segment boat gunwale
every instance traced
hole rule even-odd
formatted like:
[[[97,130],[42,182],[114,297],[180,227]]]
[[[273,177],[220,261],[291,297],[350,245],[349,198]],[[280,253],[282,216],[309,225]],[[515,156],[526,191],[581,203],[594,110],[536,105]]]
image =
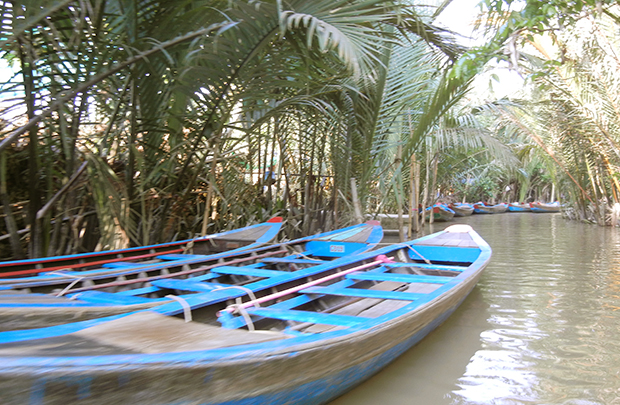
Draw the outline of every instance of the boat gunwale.
[[[201,263],[201,262],[210,261],[236,256],[246,255],[307,242],[315,240],[323,241],[327,236],[333,236],[338,233],[352,230],[356,228],[361,228],[362,223],[336,230],[292,240],[265,246],[256,246],[266,244],[263,242],[256,242],[250,245],[222,252],[205,255],[203,257],[183,259],[176,260],[151,264],[144,264],[136,263],[140,266],[123,269],[86,270],[89,272],[94,272],[85,277],[92,280],[103,278],[109,278],[113,276],[121,276],[161,270],[168,268]],[[2,274],[0,271],[0,285],[9,287],[20,288],[24,288],[49,285],[51,281],[63,282],[64,281],[70,282],[75,279],[69,276],[55,275],[50,277],[44,274],[34,276],[14,278],[1,278]],[[376,240],[379,236],[375,235],[375,240],[369,243],[365,243],[370,249],[378,244],[380,240]],[[347,243],[346,241],[332,240],[325,240],[326,242],[339,243]],[[43,268],[40,273],[48,272]],[[371,224],[375,229],[378,225]],[[360,243],[358,242],[347,242],[350,243]]]
[[[258,227],[266,226],[270,227],[255,241],[250,243],[248,246],[264,243],[264,241],[258,241],[269,236],[269,240],[275,237],[282,227],[282,221],[274,221],[270,220],[268,221],[246,226],[217,233],[178,241],[166,242],[159,244],[148,245],[117,249],[97,251],[65,255],[38,258],[4,261],[0,261],[0,278],[6,269],[12,266],[35,265],[45,263],[52,263],[64,260],[78,260],[82,258],[91,258],[101,256],[116,255],[126,253],[139,252],[145,250],[164,248],[181,245],[189,243],[204,242],[232,234],[237,233],[245,232]],[[45,272],[47,268],[43,267],[37,270]],[[85,262],[83,266],[88,266],[90,262]],[[133,257],[128,255],[127,260]],[[233,249],[242,249],[243,247]]]
[[[312,350],[329,345],[346,344],[347,341],[354,340],[363,335],[378,333],[405,323],[425,312],[441,305],[441,302],[458,297],[461,302],[476,284],[479,277],[490,260],[491,254],[490,246],[476,233],[469,232],[481,251],[479,257],[452,280],[429,295],[425,302],[414,301],[398,309],[375,318],[370,318],[356,326],[345,329],[304,336],[298,336],[283,340],[249,344],[215,349],[194,351],[93,356],[25,357],[1,356],[3,366],[0,370],[0,374],[17,372],[34,367],[38,369],[37,373],[54,372],[64,369],[84,368],[96,372],[103,372],[116,369],[120,366],[127,369],[150,367],[165,368],[210,367],[228,364],[263,361],[267,359],[289,356],[296,352]],[[327,264],[323,264],[315,267],[334,267],[338,265],[365,260],[406,247],[406,244],[396,244],[384,248],[361,254],[362,258],[341,258]],[[405,336],[389,345],[393,347],[411,336]],[[438,235],[435,233],[411,242],[419,242]],[[127,316],[133,313],[128,313],[107,318],[111,320]],[[176,302],[167,305],[180,306]]]

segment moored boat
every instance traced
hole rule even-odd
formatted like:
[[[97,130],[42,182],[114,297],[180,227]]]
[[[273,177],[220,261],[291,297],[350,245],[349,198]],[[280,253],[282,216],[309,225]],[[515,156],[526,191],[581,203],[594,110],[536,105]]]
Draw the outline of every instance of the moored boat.
[[[508,204],[508,210],[511,212],[530,212],[531,210],[530,203],[512,202]]]
[[[532,212],[541,213],[555,213],[560,212],[561,208],[561,204],[558,201],[551,203],[534,202],[530,203],[531,209]]]
[[[255,273],[269,274],[311,267],[342,256],[359,253],[374,247],[383,237],[382,229],[378,221],[370,221],[366,223],[273,245],[208,255],[168,254],[157,257],[158,262],[145,264],[125,263],[114,263],[114,269],[104,268],[78,272],[49,272],[30,277],[0,279],[0,330],[28,329],[95,318],[139,310],[164,304],[173,300],[184,300],[193,294],[218,289],[228,289],[232,296],[248,289],[243,284],[247,281],[239,267],[256,267]],[[183,286],[194,285],[193,290],[184,290]]]
[[[495,212],[492,207],[493,206],[489,206],[482,202],[478,202],[473,204],[474,208],[474,213],[479,214],[491,214],[495,213]]]
[[[275,217],[266,222],[196,238],[160,244],[113,250],[31,259],[0,262],[0,277],[22,277],[50,271],[67,270],[78,271],[105,266],[113,267],[118,264],[125,265],[130,263],[152,262],[157,256],[188,253],[193,254],[209,254],[255,247],[269,242],[276,237],[282,226],[282,217]]]
[[[449,208],[453,210],[455,214],[455,216],[462,217],[472,215],[474,212],[474,208],[472,204],[464,203],[449,203]]]
[[[254,289],[254,297],[240,291],[238,302],[230,306],[226,290],[195,295],[183,304],[174,302],[145,311],[31,331],[0,332],[0,399],[15,403],[68,403],[80,401],[95,405],[112,403],[297,404],[323,404],[343,393],[375,373],[419,341],[448,317],[473,289],[490,259],[491,250],[487,243],[467,225],[454,225],[443,231],[413,241],[339,259],[305,270],[267,275],[256,271],[257,282],[250,273],[255,267],[247,267],[248,286],[262,283],[263,289]],[[187,322],[175,316],[189,313],[188,307],[197,322]]]
[[[447,221],[452,220],[455,215],[455,211],[454,211],[445,204],[435,204],[431,207],[427,207],[425,211],[425,217],[428,221],[432,212],[433,217],[433,221],[441,222],[442,221]]]
[[[510,206],[506,203],[501,203],[491,206],[491,208],[493,211],[493,213],[503,213],[507,211],[509,207]]]
[[[474,212],[477,214],[489,214],[502,213],[508,210],[508,203],[501,203],[494,205],[489,205],[483,202],[479,202],[474,204]]]

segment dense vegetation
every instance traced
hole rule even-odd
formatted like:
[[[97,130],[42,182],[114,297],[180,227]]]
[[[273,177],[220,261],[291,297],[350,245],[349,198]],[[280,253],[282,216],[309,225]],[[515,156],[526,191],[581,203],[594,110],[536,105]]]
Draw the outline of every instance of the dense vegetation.
[[[451,34],[434,23],[450,0],[431,6],[410,1],[314,0],[225,0],[31,0],[17,2],[0,0],[2,55],[17,73],[2,84],[3,116],[0,146],[0,195],[3,213],[0,258],[33,257],[155,243],[218,231],[283,215],[289,238],[358,221],[361,213],[406,212],[413,206],[432,204],[437,197],[456,200],[561,199],[575,204],[578,217],[605,223],[606,207],[618,201],[618,126],[617,47],[618,10],[614,2],[529,1],[518,11],[510,1],[487,1],[482,21],[487,43],[468,50]],[[490,63],[508,63],[525,78],[528,91],[519,99],[497,99],[475,92]]]

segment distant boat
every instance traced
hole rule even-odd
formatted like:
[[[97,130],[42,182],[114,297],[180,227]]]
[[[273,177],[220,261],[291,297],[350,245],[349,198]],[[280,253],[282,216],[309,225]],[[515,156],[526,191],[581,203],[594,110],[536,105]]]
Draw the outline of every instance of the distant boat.
[[[513,203],[509,203],[508,211],[512,212],[530,212],[531,210],[530,204],[529,203],[511,202]]]
[[[479,214],[491,214],[495,213],[492,207],[487,205],[483,202],[473,203],[474,209],[474,213]]]
[[[186,300],[193,295],[221,289],[227,290],[222,296],[229,296],[231,300],[249,291],[244,271],[240,266],[257,268],[251,272],[253,277],[268,276],[315,266],[346,255],[360,253],[374,247],[383,238],[383,232],[378,220],[269,246],[206,255],[166,254],[157,257],[158,262],[142,264],[127,263],[119,267],[94,269],[80,272],[51,272],[32,277],[0,279],[0,331],[41,327],[123,313],[154,307],[175,300]],[[188,290],[183,289],[189,285],[194,287]]]
[[[492,208],[494,213],[503,213],[507,211],[508,211],[509,205],[506,203],[501,203],[497,204],[490,207]]]
[[[472,204],[464,203],[451,203],[450,205],[449,203],[449,208],[453,210],[455,212],[455,216],[461,217],[468,216],[472,215],[474,212],[474,208]]]
[[[410,242],[396,244],[357,255],[347,256],[307,269],[265,273],[257,266],[243,266],[246,291],[230,289],[197,294],[184,303],[174,302],[144,311],[41,329],[0,332],[0,374],[2,378],[1,398],[13,403],[76,403],[105,404],[109,403],[178,404],[182,403],[300,405],[325,404],[369,378],[422,339],[450,316],[475,286],[491,256],[490,246],[468,225],[460,224]],[[197,285],[188,280],[186,288],[191,290]],[[198,321],[188,322],[188,313]],[[239,298],[236,303],[230,300],[233,295]]]
[[[442,221],[447,221],[452,220],[455,215],[455,211],[454,211],[445,204],[435,204],[431,207],[426,208],[425,213],[425,218],[429,221],[431,211],[433,214],[433,221],[441,222]]]
[[[482,202],[474,203],[474,212],[477,214],[487,214],[502,213],[508,211],[508,204],[502,203],[494,205],[488,205]]]
[[[549,203],[533,202],[530,204],[532,213],[533,212],[540,213],[555,213],[560,212],[561,208],[561,204],[560,203],[556,201],[557,202]]]
[[[104,251],[21,260],[0,262],[0,277],[18,277],[35,275],[44,272],[71,270],[75,272],[94,268],[109,267],[110,271],[115,267],[144,262],[152,262],[158,256],[176,254],[212,254],[239,249],[256,247],[269,242],[276,237],[282,226],[282,217],[274,217],[269,221],[202,237],[160,244]]]

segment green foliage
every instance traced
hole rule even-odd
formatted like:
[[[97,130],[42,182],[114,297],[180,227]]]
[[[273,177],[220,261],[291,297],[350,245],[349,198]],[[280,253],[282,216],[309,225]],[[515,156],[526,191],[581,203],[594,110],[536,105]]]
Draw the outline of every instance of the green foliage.
[[[2,95],[13,100],[9,109],[23,115],[13,117],[1,135],[0,152],[25,146],[30,154],[29,184],[17,184],[11,195],[26,195],[31,208],[27,222],[32,255],[68,253],[89,247],[79,242],[79,234],[84,232],[84,213],[97,218],[100,248],[128,244],[146,244],[200,234],[203,223],[210,232],[286,212],[291,229],[305,233],[342,224],[322,213],[340,208],[339,221],[347,221],[346,204],[351,177],[357,178],[364,202],[377,168],[376,141],[406,104],[385,106],[384,91],[393,48],[415,48],[409,59],[419,71],[399,80],[412,92],[421,88],[416,78],[432,81],[443,68],[439,63],[423,67],[424,60],[457,60],[462,51],[445,31],[435,27],[407,2],[331,0],[306,1],[134,0],[0,2],[2,58],[13,60],[20,74],[2,85]],[[62,186],[86,160],[89,170],[71,190],[62,190]],[[261,181],[268,166],[274,165],[279,180],[268,188]],[[61,191],[39,224],[35,214]],[[432,123],[443,109],[425,112],[427,122]],[[449,105],[451,89],[435,105]],[[424,92],[412,102],[420,107],[428,93]],[[44,236],[54,223],[53,237]]]

